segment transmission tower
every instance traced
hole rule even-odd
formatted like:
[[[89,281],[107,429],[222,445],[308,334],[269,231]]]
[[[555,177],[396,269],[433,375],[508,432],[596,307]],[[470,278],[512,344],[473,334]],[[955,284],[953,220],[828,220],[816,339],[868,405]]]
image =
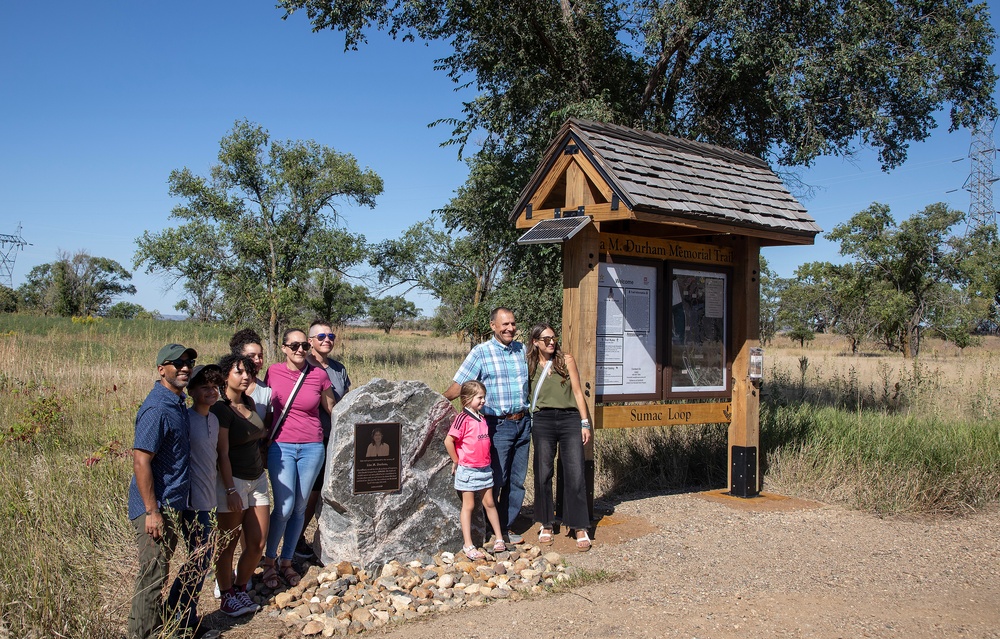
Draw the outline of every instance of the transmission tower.
[[[973,130],[969,154],[971,169],[964,186],[965,190],[970,191],[970,202],[967,232],[984,225],[995,224],[996,218],[993,195],[993,184],[999,179],[994,171],[994,162],[996,154],[996,146],[993,138],[996,121],[991,119],[983,118]]]
[[[19,224],[15,235],[0,234],[0,282],[9,288],[13,288],[13,268],[16,256],[16,251],[32,244],[26,242],[21,235],[21,225]]]

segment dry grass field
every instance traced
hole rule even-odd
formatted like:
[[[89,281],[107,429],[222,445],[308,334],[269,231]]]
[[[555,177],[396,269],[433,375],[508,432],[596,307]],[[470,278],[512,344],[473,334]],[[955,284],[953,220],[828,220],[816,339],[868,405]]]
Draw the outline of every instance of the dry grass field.
[[[89,323],[0,313],[0,537],[0,637],[121,637],[135,570],[135,549],[124,503],[131,472],[130,446],[135,412],[156,377],[152,358],[162,344],[174,341],[197,348],[202,362],[213,361],[226,352],[231,329],[181,322],[104,320]],[[904,361],[899,355],[873,352],[851,357],[844,342],[823,335],[803,349],[780,337],[768,348],[762,417],[762,455],[767,489],[824,499],[879,513],[965,512],[996,501],[1000,492],[1000,339],[990,338],[962,352],[934,340],[925,343],[918,362]],[[725,425],[708,425],[684,428],[598,433],[597,468],[599,494],[723,487],[725,483]],[[374,378],[421,379],[437,390],[445,389],[468,347],[457,339],[405,332],[387,336],[377,330],[342,330],[335,353],[346,364],[356,387]]]

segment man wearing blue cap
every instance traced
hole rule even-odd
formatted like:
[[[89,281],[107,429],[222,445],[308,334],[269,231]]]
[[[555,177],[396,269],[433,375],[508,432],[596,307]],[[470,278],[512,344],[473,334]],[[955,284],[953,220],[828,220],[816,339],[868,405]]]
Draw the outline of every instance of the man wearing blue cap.
[[[190,426],[184,392],[195,365],[196,351],[178,344],[168,344],[158,351],[156,362],[159,378],[136,415],[133,460],[134,476],[130,485],[128,499],[129,518],[135,526],[139,553],[139,566],[128,624],[128,639],[144,639],[155,635],[169,617],[165,613],[161,595],[162,587],[168,575],[169,562],[177,543],[176,525],[181,511],[187,508],[190,488]],[[189,629],[173,628],[179,635]]]

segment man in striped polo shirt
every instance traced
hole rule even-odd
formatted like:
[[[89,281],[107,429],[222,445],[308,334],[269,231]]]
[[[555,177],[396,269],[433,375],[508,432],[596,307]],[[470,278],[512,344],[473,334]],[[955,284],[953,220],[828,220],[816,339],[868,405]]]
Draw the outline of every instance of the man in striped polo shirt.
[[[531,425],[528,410],[528,389],[529,383],[524,344],[514,340],[516,333],[516,322],[511,309],[500,307],[492,310],[490,324],[494,337],[474,347],[464,361],[444,395],[449,401],[459,397],[462,382],[478,379],[486,388],[486,403],[482,411],[488,422],[491,442],[491,462],[494,480],[493,490],[503,530],[507,531],[507,542],[515,544],[522,542],[521,536],[510,531],[510,527],[520,512],[525,493],[524,483],[528,464]]]

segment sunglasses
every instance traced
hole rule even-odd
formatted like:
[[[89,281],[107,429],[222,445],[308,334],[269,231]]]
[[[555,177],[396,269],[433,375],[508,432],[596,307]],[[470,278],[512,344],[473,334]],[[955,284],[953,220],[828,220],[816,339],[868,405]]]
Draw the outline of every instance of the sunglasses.
[[[546,346],[552,343],[557,343],[558,338],[554,336],[543,336],[538,339],[543,342]]]
[[[293,342],[291,343],[284,344],[284,346],[289,348],[293,352],[301,349],[304,352],[308,352],[310,349],[310,345],[306,342]]]
[[[315,339],[319,341],[323,341],[328,340],[332,342],[335,340],[336,335],[333,333],[321,333],[310,337],[310,339]]]
[[[192,369],[195,367],[196,359],[177,359],[175,360],[169,360],[164,362],[165,366],[167,364],[174,366],[178,370],[185,367]]]

